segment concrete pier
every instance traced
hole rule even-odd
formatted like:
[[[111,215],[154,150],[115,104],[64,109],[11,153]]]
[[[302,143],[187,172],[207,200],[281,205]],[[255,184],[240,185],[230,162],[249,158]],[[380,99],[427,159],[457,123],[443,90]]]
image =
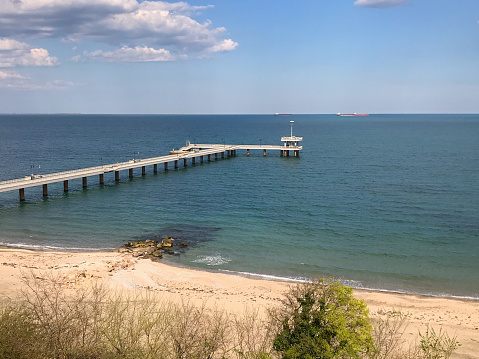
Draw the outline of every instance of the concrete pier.
[[[214,155],[216,161],[221,153],[221,158],[236,156],[238,150],[246,150],[246,155],[250,156],[250,150],[263,150],[263,156],[266,156],[266,150],[279,150],[280,156],[287,157],[290,155],[290,151],[293,151],[294,157],[298,157],[302,147],[300,144],[302,137],[293,136],[291,131],[291,136],[280,138],[284,145],[237,145],[215,144],[192,144],[189,142],[183,147],[177,150],[170,151],[169,155],[143,159],[133,159],[125,162],[121,162],[48,174],[32,174],[21,178],[4,181],[0,181],[0,192],[4,192],[18,189],[20,202],[25,200],[25,188],[29,187],[42,186],[44,196],[48,195],[48,183],[64,182],[63,188],[66,193],[69,189],[69,180],[82,178],[82,187],[87,189],[87,177],[98,175],[100,185],[104,184],[104,174],[113,172],[115,181],[120,181],[120,171],[128,169],[129,177],[133,179],[133,169],[141,167],[142,175],[146,175],[146,166],[153,166],[153,172],[157,173],[159,163],[163,163],[166,171],[168,168],[168,162],[174,162],[174,168],[178,170],[178,161],[182,159],[185,167],[187,166],[187,159],[191,158],[192,164],[196,164],[196,157],[200,158],[202,164],[204,161],[204,156],[208,156],[208,161],[211,161],[211,155]]]

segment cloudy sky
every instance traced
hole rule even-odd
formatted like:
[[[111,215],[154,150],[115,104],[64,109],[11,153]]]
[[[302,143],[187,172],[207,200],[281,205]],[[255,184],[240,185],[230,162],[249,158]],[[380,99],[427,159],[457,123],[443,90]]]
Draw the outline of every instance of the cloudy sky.
[[[0,113],[50,113],[54,112],[187,114],[270,113],[278,112],[301,113],[369,112],[374,113],[479,113],[479,1],[475,0],[223,0],[193,0],[186,2],[120,0],[0,0]]]

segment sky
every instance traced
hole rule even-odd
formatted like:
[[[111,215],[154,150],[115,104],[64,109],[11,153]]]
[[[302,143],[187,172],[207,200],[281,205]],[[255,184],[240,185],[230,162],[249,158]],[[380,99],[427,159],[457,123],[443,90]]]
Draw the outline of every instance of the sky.
[[[479,113],[479,1],[474,0],[192,0],[188,2],[121,0],[0,0],[0,113],[181,114],[267,114],[271,113],[322,114],[342,112],[373,113]]]

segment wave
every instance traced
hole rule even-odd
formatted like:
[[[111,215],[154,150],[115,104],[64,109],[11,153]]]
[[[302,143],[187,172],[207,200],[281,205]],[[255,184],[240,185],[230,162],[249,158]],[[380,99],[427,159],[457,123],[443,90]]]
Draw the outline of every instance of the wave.
[[[332,278],[335,280],[346,286],[359,290],[398,294],[411,295],[440,298],[446,298],[462,300],[479,301],[479,296],[468,296],[452,295],[448,293],[435,293],[415,291],[409,291],[398,289],[388,289],[376,287],[365,286],[359,281],[355,280]],[[219,269],[218,271],[236,275],[259,279],[299,283],[304,283],[312,280],[310,278],[302,277],[292,277],[263,274],[248,272]]]
[[[96,248],[86,247],[64,247],[48,245],[37,245],[22,243],[12,243],[0,242],[0,246],[16,249],[40,250],[55,251],[69,251],[90,252],[113,251],[118,248],[110,247],[101,248],[95,247]]]
[[[220,255],[212,255],[208,256],[202,256],[197,259],[196,259],[191,262],[205,264],[209,266],[216,266],[226,264],[230,262],[232,260],[229,258],[227,258]]]

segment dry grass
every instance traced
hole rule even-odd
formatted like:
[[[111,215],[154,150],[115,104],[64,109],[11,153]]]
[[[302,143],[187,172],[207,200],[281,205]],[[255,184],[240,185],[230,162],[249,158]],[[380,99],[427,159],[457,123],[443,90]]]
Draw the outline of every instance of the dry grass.
[[[29,273],[24,276],[25,287],[21,300],[5,303],[0,308],[0,358],[25,359],[85,359],[148,358],[204,359],[225,358],[248,359],[270,359],[279,357],[278,353],[274,352],[272,343],[278,330],[277,325],[273,318],[263,319],[256,310],[249,308],[241,315],[235,315],[224,310],[194,305],[187,301],[176,303],[164,301],[146,292],[134,296],[108,291],[99,284],[70,291],[62,288],[61,279],[53,274],[39,274]],[[387,314],[373,323],[376,352],[367,357],[373,359],[431,359],[448,358],[458,344],[455,338],[451,338],[445,333],[429,329],[418,337],[418,342],[405,351],[403,335],[406,324],[404,316],[397,312]],[[290,295],[299,289],[294,287]]]

